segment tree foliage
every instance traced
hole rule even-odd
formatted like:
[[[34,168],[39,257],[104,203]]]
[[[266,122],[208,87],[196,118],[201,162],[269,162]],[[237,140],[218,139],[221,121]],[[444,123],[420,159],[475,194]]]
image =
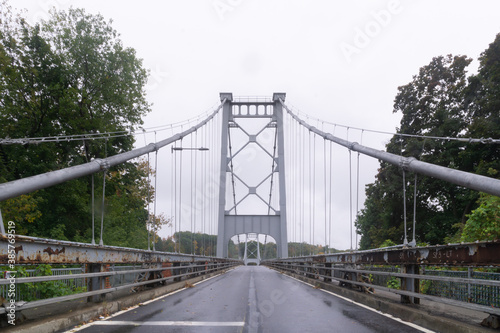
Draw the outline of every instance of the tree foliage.
[[[480,206],[474,210],[468,215],[468,219],[463,229],[461,237],[461,242],[472,242],[478,240],[483,241],[500,239],[500,197],[483,194],[479,200]]]
[[[468,78],[466,70],[472,59],[463,56],[441,56],[433,58],[429,64],[422,67],[409,83],[398,88],[394,104],[394,112],[402,112],[402,117],[398,133],[403,135],[395,135],[386,146],[388,152],[455,169],[487,175],[488,170],[499,168],[500,145],[479,143],[467,143],[449,140],[436,140],[431,137],[455,137],[500,138],[500,43],[500,33],[491,45],[481,56],[478,74]],[[402,167],[381,162],[375,182],[367,186],[365,206],[358,216],[356,223],[357,231],[361,236],[360,247],[364,249],[380,247],[387,239],[398,244],[403,243],[405,232],[404,228],[403,187],[407,190],[407,234],[410,241],[414,199],[416,203],[416,240],[436,244],[442,243],[454,238],[459,238],[469,213],[478,206],[479,193],[429,177],[417,176],[415,197],[415,174],[403,171]],[[418,135],[423,137],[406,136],[405,134]]]
[[[82,9],[70,9],[66,11],[52,11],[50,19],[31,26],[18,14],[14,13],[5,0],[2,2],[0,32],[0,138],[26,138],[116,132],[122,134],[99,140],[61,141],[36,144],[22,144],[0,145],[0,182],[10,181],[87,162],[95,158],[101,158],[133,149],[134,137],[126,134],[142,122],[141,118],[151,109],[145,98],[145,87],[148,74],[132,48],[124,47],[118,34],[101,15],[89,15]],[[149,216],[144,206],[151,200],[149,178],[150,171],[138,162],[129,162],[113,168],[106,173],[105,207],[100,206],[104,174],[94,176],[96,203],[94,208],[91,204],[92,178],[88,176],[0,203],[6,220],[16,220],[19,232],[31,235],[83,241],[91,241],[91,218],[93,209],[97,218],[105,210],[105,230],[113,229],[113,233],[104,233],[105,244],[146,247],[147,243],[146,223]]]
[[[157,238],[155,246],[156,250],[168,252],[192,253],[196,255],[214,256],[216,255],[217,239],[217,235],[211,235],[199,232],[195,233],[188,231],[183,231],[179,232],[175,232],[173,237],[163,238]],[[229,257],[234,258],[237,254],[234,243],[230,240],[229,253]]]

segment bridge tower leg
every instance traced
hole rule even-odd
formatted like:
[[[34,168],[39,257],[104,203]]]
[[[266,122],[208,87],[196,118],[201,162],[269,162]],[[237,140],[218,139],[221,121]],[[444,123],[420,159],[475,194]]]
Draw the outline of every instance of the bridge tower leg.
[[[285,99],[286,93],[274,93],[272,102],[252,101],[239,102],[233,100],[232,93],[220,93],[220,99],[225,102],[222,108],[222,121],[219,194],[218,220],[217,257],[228,257],[228,243],[230,238],[238,234],[244,234],[253,233],[271,235],[277,243],[277,257],[281,258],[288,257],[286,205],[285,168],[284,132],[283,109],[281,101]],[[276,127],[277,143],[276,169],[271,172],[278,172],[279,186],[279,208],[274,215],[231,215],[226,210],[226,187],[227,173],[233,171],[229,169],[228,142],[228,134],[231,124],[235,125],[235,118],[253,118],[269,118],[274,127]],[[272,107],[272,112],[261,115],[253,115],[238,113],[233,113],[233,106],[240,107],[241,105],[258,107],[262,106],[266,108]],[[255,194],[256,186],[249,189],[249,194]],[[255,142],[256,135],[252,135],[248,142]]]
[[[283,107],[280,100],[285,100],[285,93],[273,93],[274,113],[277,123],[277,133],[278,155],[279,190],[280,218],[280,232],[281,239],[279,240],[277,257],[284,258],[288,257],[287,227],[286,209],[285,164],[284,141]]]
[[[225,225],[226,183],[226,179],[228,168],[228,142],[229,120],[232,113],[232,104],[233,98],[232,93],[220,93],[220,98],[222,102],[225,102],[222,108],[221,143],[221,150],[219,188],[218,226],[217,249],[216,257],[228,257],[228,252],[227,243],[225,235]]]
[[[246,266],[248,262],[247,263],[248,259],[248,235],[245,235],[245,244],[244,255],[243,262],[244,260],[244,265]]]

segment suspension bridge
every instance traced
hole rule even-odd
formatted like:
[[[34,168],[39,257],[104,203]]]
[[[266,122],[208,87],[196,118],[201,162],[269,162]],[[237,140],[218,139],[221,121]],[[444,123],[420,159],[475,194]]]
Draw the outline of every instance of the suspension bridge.
[[[442,319],[441,314],[460,308],[471,316],[482,317],[490,327],[498,326],[500,278],[495,275],[480,276],[481,268],[500,266],[499,242],[480,242],[416,247],[415,224],[406,226],[406,187],[402,186],[405,199],[404,239],[401,245],[387,248],[358,251],[352,215],[358,212],[360,155],[396,165],[404,172],[436,178],[465,188],[500,196],[500,180],[452,169],[389,153],[349,140],[349,128],[345,139],[335,135],[336,127],[303,117],[285,103],[286,93],[274,93],[271,98],[233,98],[232,93],[221,93],[219,106],[195,123],[186,123],[168,129],[172,136],[159,141],[155,140],[141,148],[47,173],[0,184],[0,201],[5,200],[82,177],[103,173],[102,204],[104,208],[106,173],[114,166],[146,156],[155,169],[154,204],[147,209],[156,217],[158,205],[171,216],[171,235],[177,235],[173,252],[157,251],[153,236],[148,242],[148,250],[110,246],[104,243],[103,234],[114,232],[105,226],[105,210],[101,209],[100,226],[92,213],[92,242],[83,243],[16,235],[14,222],[0,223],[0,264],[8,269],[0,283],[4,305],[0,310],[5,329],[65,330],[80,322],[87,322],[96,316],[102,319],[78,328],[87,332],[100,331],[109,332],[124,328],[140,331],[163,330],[167,327],[181,331],[327,331],[344,329],[357,332],[388,331],[408,332],[434,330],[474,331],[481,329],[479,325]],[[48,281],[81,281],[86,290],[76,294],[24,302],[18,287],[24,284],[42,283]],[[15,267],[42,264],[80,266],[75,272],[47,276],[15,277]],[[202,246],[203,252],[198,255],[192,238],[183,249],[182,231],[217,235],[216,244]],[[289,255],[289,242],[323,244],[324,253],[317,256],[302,250],[293,256]],[[457,295],[438,295],[422,292],[423,283],[444,283],[461,292]],[[69,136],[61,138],[4,139],[3,144],[83,139]],[[462,274],[434,274],[429,267],[457,268]],[[262,257],[261,243],[275,246],[275,258]],[[349,251],[332,253],[339,239],[348,239]],[[347,214],[339,212],[338,196],[346,197]],[[435,309],[434,319],[424,319],[425,306]],[[381,309],[397,311],[399,319],[376,312]],[[347,174],[339,174],[338,162],[349,166]],[[398,281],[399,288],[388,288],[387,279]],[[161,295],[171,290],[195,286],[174,294]],[[148,234],[156,229],[154,218],[148,225]],[[237,242],[237,254],[230,258],[231,246]],[[352,167],[352,153],[356,154],[356,168]],[[48,317],[53,324],[38,324]],[[456,310],[458,321],[464,314]],[[108,316],[121,309],[123,314]],[[135,306],[127,312],[122,309]]]

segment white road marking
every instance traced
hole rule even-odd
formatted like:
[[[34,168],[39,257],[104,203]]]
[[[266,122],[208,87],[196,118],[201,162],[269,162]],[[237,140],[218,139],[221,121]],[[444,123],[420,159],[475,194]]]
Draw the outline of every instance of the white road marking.
[[[93,323],[94,325],[99,326],[202,326],[229,327],[233,327],[235,326],[240,327],[244,326],[245,322],[220,322],[188,321],[145,321],[147,322],[139,321],[111,321],[98,321]]]
[[[129,311],[133,310],[139,307],[175,294],[181,291],[186,290],[186,288],[181,288],[161,296],[157,297],[145,302],[130,307],[124,310],[119,311],[106,318],[101,321],[96,321],[85,324],[84,325],[67,330],[66,333],[74,333],[89,327],[108,320],[125,313]],[[224,273],[221,273],[202,280],[193,284],[193,285],[197,285],[215,278],[220,276]],[[230,269],[225,272],[227,273],[235,269],[233,268]]]
[[[253,269],[250,274],[249,289],[248,301],[249,307],[249,312],[248,323],[249,321],[248,329],[248,333],[257,333],[259,328],[260,314],[257,307],[257,302],[256,289]]]
[[[354,301],[350,299],[321,288],[318,289],[348,302],[356,305],[366,309],[394,320],[411,327],[419,330],[425,333],[435,333],[435,331],[430,330],[415,324],[408,322],[404,321],[401,319],[393,316],[389,314],[385,313],[382,312],[360,303]],[[295,278],[285,274],[282,274],[292,279],[312,287],[316,287],[313,285]]]

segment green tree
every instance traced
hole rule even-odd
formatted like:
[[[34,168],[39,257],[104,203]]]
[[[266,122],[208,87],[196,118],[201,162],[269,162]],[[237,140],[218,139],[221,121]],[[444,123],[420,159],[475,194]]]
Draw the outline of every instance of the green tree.
[[[141,117],[150,110],[150,105],[146,102],[144,90],[148,74],[132,48],[123,47],[118,34],[102,16],[86,14],[83,9],[71,9],[67,11],[53,11],[49,20],[32,26],[28,25],[23,18],[12,11],[7,2],[3,0],[1,12],[0,45],[0,138],[23,138],[94,133],[117,132],[124,134],[104,140],[65,141],[37,144],[24,144],[0,145],[0,169],[3,181],[10,181],[82,163],[132,149],[135,138],[127,133],[142,122]],[[91,240],[91,177],[87,177],[35,192],[24,198],[26,210],[25,216],[15,216],[21,223],[18,230],[34,236],[57,237],[86,241]],[[117,232],[105,234],[105,239],[115,245],[130,244],[127,240],[137,230],[143,244],[147,246],[145,226],[148,216],[145,206],[151,198],[133,191],[146,191],[144,172],[140,170],[137,162],[131,162],[115,167],[107,173],[106,197],[105,208],[96,205],[95,209],[105,209],[107,228],[117,226]],[[102,174],[95,177],[95,193],[102,193]],[[0,204],[4,211],[21,203],[8,200]],[[130,213],[120,219],[119,214]]]
[[[401,124],[398,133],[426,136],[453,137],[459,136],[466,130],[467,125],[463,103],[467,85],[466,68],[472,60],[464,56],[434,57],[429,64],[421,68],[418,75],[414,76],[411,82],[398,88],[398,93],[395,99],[394,112],[402,112]],[[361,236],[360,246],[362,249],[379,247],[385,240],[389,239],[400,245],[404,240],[403,173],[401,167],[382,162],[374,184],[367,186],[365,207],[356,220],[357,231]],[[460,221],[465,221],[465,216],[471,209],[477,197],[469,191],[445,182],[427,177],[419,177],[417,188],[417,238],[425,240],[433,244],[439,243],[452,233],[453,226]],[[460,153],[464,149],[462,144],[455,141],[445,141],[395,135],[387,145],[387,151],[399,155],[418,158],[423,161],[452,168],[461,168],[463,164]],[[414,199],[413,175],[407,172],[404,185],[407,191],[407,201]],[[413,219],[412,209],[408,209],[406,216],[409,222]],[[411,230],[408,223],[408,235]]]
[[[148,73],[142,66],[142,60],[137,58],[134,49],[123,46],[118,34],[102,16],[88,14],[82,9],[70,9],[67,11],[51,12],[52,18],[44,23],[42,31],[44,37],[52,47],[55,54],[61,57],[63,66],[67,69],[68,97],[68,106],[64,114],[67,126],[79,133],[120,132],[126,132],[134,129],[137,124],[142,124],[141,117],[151,110],[145,98],[145,88]],[[123,136],[110,139],[107,146],[100,144],[93,146],[91,141],[86,141],[86,150],[87,158],[104,156],[103,149],[108,148],[108,154],[115,154],[133,147],[133,136]]]
[[[500,139],[500,34],[497,34],[496,38],[480,56],[478,73],[470,77],[465,99],[466,118],[469,124],[465,136],[476,138],[484,138],[483,143],[472,142],[461,154],[466,170],[491,177],[498,178],[500,174],[495,170],[500,170],[500,145],[491,143],[488,138]],[[456,225],[459,229],[452,241],[472,241],[486,239],[492,239],[499,236],[494,230],[497,228],[495,220],[492,216],[500,214],[494,210],[499,208],[493,203],[497,200],[493,197],[482,195],[475,206],[480,206],[469,217],[466,223],[462,222]],[[479,226],[485,230],[478,230]]]
[[[479,58],[479,65],[478,74],[472,76],[469,80],[469,84],[465,101],[467,119],[470,124],[467,130],[467,136],[477,138],[485,138],[487,143],[488,138],[500,139],[500,34],[497,34],[496,38],[482,54]],[[500,161],[497,156],[500,156],[500,145],[496,144],[471,143],[468,150],[463,154],[468,164],[468,168],[476,173],[484,175],[489,175],[489,169],[500,170]],[[499,177],[498,173],[495,177]]]
[[[482,241],[493,240],[500,239],[500,197],[489,195],[483,193],[478,201],[481,205],[468,215],[468,219],[463,230],[461,237],[461,242],[473,242],[477,240]]]

